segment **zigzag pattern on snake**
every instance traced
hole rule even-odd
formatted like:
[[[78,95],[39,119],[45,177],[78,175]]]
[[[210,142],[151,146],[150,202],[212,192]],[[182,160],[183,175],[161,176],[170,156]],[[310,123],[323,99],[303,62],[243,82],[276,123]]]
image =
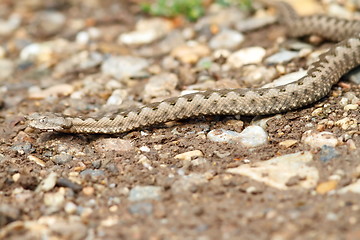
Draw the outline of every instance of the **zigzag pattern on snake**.
[[[284,112],[303,107],[317,101],[327,95],[334,84],[338,82],[341,76],[360,64],[360,21],[340,19],[332,17],[318,15],[303,17],[297,15],[290,5],[283,2],[270,2],[261,0],[267,4],[275,6],[279,13],[279,20],[287,29],[288,35],[292,37],[315,34],[334,41],[345,40],[333,46],[325,53],[320,56],[318,61],[314,63],[308,68],[306,76],[286,85],[270,88],[230,89],[205,91],[169,99],[120,113],[114,118],[105,117],[98,120],[91,118],[84,119],[73,117],[66,117],[51,113],[34,113],[27,118],[29,126],[42,130],[50,130],[73,133],[98,133],[111,134],[120,133],[164,122],[206,115],[244,115],[248,116],[274,114]]]

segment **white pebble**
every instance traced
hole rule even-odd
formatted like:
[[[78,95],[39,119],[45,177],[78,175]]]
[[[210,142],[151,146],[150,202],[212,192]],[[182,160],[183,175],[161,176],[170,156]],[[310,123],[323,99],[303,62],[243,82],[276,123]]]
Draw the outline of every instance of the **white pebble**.
[[[303,180],[299,181],[296,185],[306,189],[315,187],[318,181],[319,177],[318,171],[315,167],[309,166],[309,163],[313,161],[313,155],[309,152],[297,152],[299,153],[290,154],[278,157],[276,157],[266,161],[262,161],[255,163],[242,165],[236,168],[231,168],[226,171],[230,173],[237,174],[249,177],[254,180],[261,182],[273,187],[284,190],[290,188],[287,185],[288,181],[293,177],[298,176]]]
[[[226,30],[221,31],[210,40],[209,45],[212,49],[234,49],[240,46],[240,45],[244,40],[244,35],[236,31],[228,29],[224,29]]]
[[[235,52],[230,55],[227,62],[234,68],[238,68],[244,65],[261,63],[266,53],[265,49],[261,47],[248,47],[250,48],[245,48]]]
[[[261,146],[262,145],[267,144],[268,140],[268,135],[266,131],[262,128],[259,126],[248,126],[250,127],[246,127],[240,134],[240,142],[245,146],[250,148],[255,147]]]
[[[318,133],[311,130],[307,131],[302,135],[302,137],[301,141],[306,144],[312,147],[313,148],[320,148],[324,146],[325,145],[329,146],[334,147],[338,144],[338,140],[334,135],[334,134],[330,132],[326,132],[326,131]]]

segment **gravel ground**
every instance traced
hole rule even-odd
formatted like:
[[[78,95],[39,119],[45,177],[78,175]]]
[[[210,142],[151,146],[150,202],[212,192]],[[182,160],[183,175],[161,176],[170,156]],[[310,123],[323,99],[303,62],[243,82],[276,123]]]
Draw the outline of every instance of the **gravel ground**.
[[[222,88],[252,87],[291,81],[300,77],[311,62],[332,44],[316,36],[300,39],[287,39],[283,27],[275,23],[275,11],[256,4],[251,14],[234,7],[226,8],[210,3],[206,6],[206,15],[195,22],[189,22],[181,17],[170,19],[149,16],[141,12],[138,2],[121,0],[89,1],[68,0],[58,1],[4,1],[0,2],[0,142],[0,239],[210,239],[269,239],[276,240],[299,239],[360,239],[360,113],[360,78],[355,72],[343,78],[324,99],[306,108],[280,115],[251,118],[232,116],[203,117],[168,123],[117,135],[89,135],[42,132],[27,127],[25,117],[34,112],[53,112],[74,116],[111,116],[124,109],[200,90]],[[359,19],[360,13],[351,1],[328,2],[305,1],[295,8],[303,14],[324,13]]]

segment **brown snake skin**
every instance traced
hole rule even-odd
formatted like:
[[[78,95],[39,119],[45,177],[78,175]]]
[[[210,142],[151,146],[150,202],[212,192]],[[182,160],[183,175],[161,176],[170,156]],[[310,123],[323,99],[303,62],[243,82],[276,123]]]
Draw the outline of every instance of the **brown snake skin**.
[[[28,117],[29,126],[42,130],[50,130],[73,133],[97,133],[112,134],[130,131],[135,129],[169,121],[205,115],[244,115],[248,116],[274,114],[297,109],[315,102],[328,94],[332,86],[338,81],[341,76],[360,64],[360,21],[353,21],[318,15],[303,17],[298,16],[288,4],[281,2],[270,2],[263,0],[267,4],[276,7],[279,13],[279,20],[287,29],[288,35],[295,37],[312,34],[318,35],[334,41],[344,40],[330,48],[326,53],[320,55],[319,60],[311,65],[307,71],[307,75],[294,82],[278,87],[268,88],[233,89],[215,90],[195,93],[165,100],[161,102],[150,104],[143,107],[122,112],[112,119],[105,117],[98,120],[92,118],[84,119],[63,116],[51,113],[40,114],[36,112]]]

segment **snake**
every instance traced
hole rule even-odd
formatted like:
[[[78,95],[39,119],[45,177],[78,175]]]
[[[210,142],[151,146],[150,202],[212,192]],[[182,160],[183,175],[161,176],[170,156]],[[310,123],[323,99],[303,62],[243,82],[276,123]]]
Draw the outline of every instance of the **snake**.
[[[27,116],[29,127],[45,131],[53,131],[69,133],[112,134],[123,133],[146,127],[171,121],[210,115],[234,115],[247,116],[268,115],[286,112],[304,107],[314,103],[328,95],[333,85],[337,83],[342,76],[360,64],[360,20],[350,20],[324,15],[299,16],[289,3],[278,1],[273,2],[262,0],[260,1],[276,9],[279,23],[285,27],[287,35],[291,37],[299,37],[307,35],[317,35],[335,42],[328,50],[319,56],[317,61],[309,65],[304,77],[285,85],[267,88],[245,88],[210,90],[184,95],[145,105],[141,107],[129,109],[119,113],[112,117],[92,118],[87,118],[64,116],[57,113],[34,113]]]

